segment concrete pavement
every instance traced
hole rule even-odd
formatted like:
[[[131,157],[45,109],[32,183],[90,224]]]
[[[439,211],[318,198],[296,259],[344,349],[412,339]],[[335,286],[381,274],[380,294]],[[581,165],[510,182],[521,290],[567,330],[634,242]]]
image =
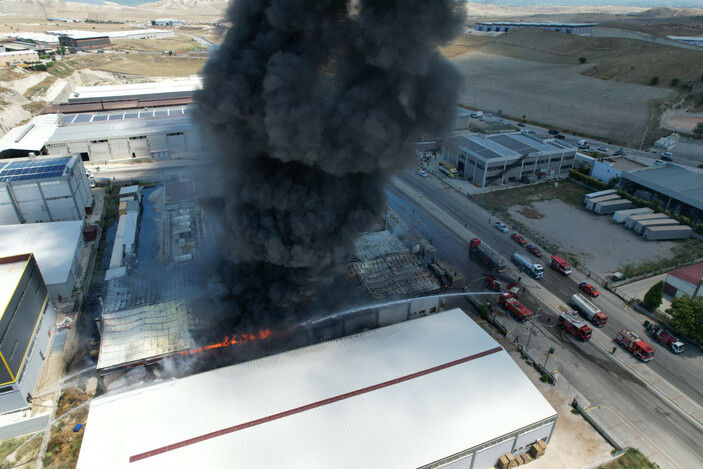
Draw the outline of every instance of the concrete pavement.
[[[611,354],[613,339],[600,330],[595,329],[591,340],[615,363],[641,379],[647,387],[665,399],[668,404],[680,414],[699,427],[703,429],[703,408],[687,397],[673,385],[651,370],[647,365],[640,362],[619,347],[615,354]],[[608,432],[615,441],[623,447],[634,446],[662,467],[678,467],[662,448],[658,447],[624,415],[618,414],[615,410],[605,407],[592,406],[586,405],[589,416]],[[477,235],[426,198],[422,194],[396,178],[392,183],[415,200],[417,204],[431,213],[456,233],[468,240]],[[531,293],[540,298],[545,306],[555,314],[564,309],[564,304],[537,281],[527,276],[523,276],[523,283],[529,287]],[[579,402],[588,402],[561,374],[557,382],[557,388],[568,398],[579,396]],[[587,281],[587,277],[576,270],[572,276],[578,281]],[[443,181],[453,188],[457,180]],[[551,364],[558,367],[559,362],[556,358]],[[464,188],[461,194],[466,194],[468,188]],[[478,207],[477,211],[484,211]]]

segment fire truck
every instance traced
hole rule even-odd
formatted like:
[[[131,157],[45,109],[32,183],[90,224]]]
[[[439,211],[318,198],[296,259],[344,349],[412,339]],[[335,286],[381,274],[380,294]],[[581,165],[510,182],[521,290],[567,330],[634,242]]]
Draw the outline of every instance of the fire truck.
[[[677,338],[660,326],[652,324],[646,322],[645,327],[648,331],[650,331],[656,340],[667,347],[675,354],[683,353],[685,348],[684,344]]]
[[[558,255],[551,256],[550,265],[556,270],[564,275],[571,275],[571,268],[565,260]]]
[[[503,273],[497,272],[491,272],[486,274],[485,286],[490,289],[496,292],[501,292],[513,298],[518,298],[519,288],[517,280]]]
[[[505,271],[506,267],[497,253],[491,249],[478,238],[473,238],[469,244],[469,253],[473,254],[483,262],[492,270],[499,272]]]
[[[507,310],[509,314],[517,320],[524,322],[530,319],[532,315],[532,311],[521,303],[515,298],[511,297],[506,294],[502,294],[499,301],[502,306]]]
[[[625,329],[618,332],[615,341],[638,359],[644,362],[647,362],[652,360],[654,356],[654,349],[637,335],[629,330]]]
[[[558,320],[558,324],[563,330],[579,339],[586,341],[590,339],[592,334],[592,329],[576,314],[572,312],[561,312]]]

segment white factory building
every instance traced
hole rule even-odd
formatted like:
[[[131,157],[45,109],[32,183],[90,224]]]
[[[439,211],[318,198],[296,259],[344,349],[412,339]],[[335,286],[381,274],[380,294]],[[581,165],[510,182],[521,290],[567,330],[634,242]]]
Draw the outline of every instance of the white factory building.
[[[202,467],[291,468],[490,468],[506,453],[521,454],[539,439],[550,442],[558,415],[501,346],[459,308],[248,362],[121,393],[102,396],[92,401],[77,467],[83,469],[99,467],[124,468]]]
[[[93,198],[83,164],[79,155],[44,158],[22,158],[6,160],[0,160],[0,225],[71,220],[83,220],[88,210],[92,210]]]
[[[502,184],[522,178],[526,178],[533,182],[538,178],[549,176],[566,176],[573,167],[577,147],[545,135],[534,135],[524,132],[492,135],[468,134],[455,135],[447,138],[443,150],[442,159],[455,166],[460,176],[480,187]]]
[[[110,38],[110,40],[131,39],[153,39],[170,37],[174,37],[174,32],[169,30],[149,29],[136,29],[134,30],[124,30],[105,32],[100,32],[100,36],[106,36]],[[47,35],[52,35],[57,37],[64,36],[68,36],[80,39],[78,38],[94,37],[97,33],[83,30],[57,30],[53,31],[46,31]]]
[[[39,58],[37,52],[34,50],[26,50],[23,51],[0,52],[0,65],[9,66],[25,63],[39,62]]]
[[[62,123],[49,138],[46,145],[49,154],[80,154],[84,161],[97,162],[135,158],[169,159],[199,156],[205,151],[204,143],[200,133],[191,121],[192,106],[179,106],[133,110],[62,115]]]
[[[531,28],[544,29],[552,31],[578,35],[590,35],[593,27],[598,25],[595,23],[567,23],[545,22],[476,22],[474,30],[481,32],[500,32],[505,33],[514,29]]]
[[[203,154],[205,147],[201,134],[191,121],[192,105],[180,105],[167,107],[68,114],[49,114],[36,117],[29,124],[14,129],[0,140],[0,155],[6,157],[25,156],[29,153],[55,155],[78,154],[83,161],[95,163],[136,158],[149,158],[160,159],[197,157]]]
[[[58,301],[58,297],[67,298],[71,297],[74,289],[81,276],[80,267],[85,244],[82,231],[84,224],[81,220],[47,223],[34,223],[0,226],[0,257],[14,256],[29,253],[33,253],[41,271],[45,282],[53,299]]]
[[[0,357],[4,366],[0,367],[0,414],[14,411],[28,407],[28,394],[36,393],[35,386],[39,377],[44,358],[48,355],[48,349],[53,327],[56,320],[56,311],[34,257],[30,253],[8,257],[0,256]]]
[[[195,91],[202,88],[202,77],[196,75],[185,78],[179,78],[154,82],[114,85],[92,86],[78,86],[68,99],[68,103],[75,103],[116,100],[149,99],[166,98],[186,96],[192,96]]]

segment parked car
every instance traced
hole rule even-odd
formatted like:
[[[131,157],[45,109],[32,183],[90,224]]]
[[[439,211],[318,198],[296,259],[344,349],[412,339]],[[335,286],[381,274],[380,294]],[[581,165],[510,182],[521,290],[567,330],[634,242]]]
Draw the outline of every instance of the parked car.
[[[535,130],[531,129],[527,131],[529,132],[527,133],[532,134],[536,134],[537,132]]]
[[[547,132],[550,134],[554,135],[558,135],[560,132],[559,130],[555,129],[551,129]]]
[[[562,134],[558,134],[554,136],[556,137],[554,138],[561,139],[565,139],[565,136]]]
[[[599,146],[598,149],[599,151],[606,152],[608,151],[608,148],[604,146]]]
[[[508,226],[501,222],[497,222],[496,221],[495,226],[498,230],[502,232],[507,232],[508,230]]]
[[[522,246],[526,245],[528,243],[527,242],[523,236],[519,234],[515,233],[511,235],[511,237],[514,241]]]
[[[599,296],[599,293],[595,287],[589,284],[584,282],[579,284],[579,288],[584,292],[594,298]]]
[[[616,156],[623,156],[625,154],[624,149],[621,148],[614,152],[615,157]]]
[[[542,253],[536,246],[532,245],[527,245],[525,246],[527,250],[527,251],[537,257],[541,257],[542,255]]]
[[[660,154],[660,159],[664,160],[665,161],[672,161],[673,159],[673,154],[670,152],[665,152]]]
[[[523,123],[517,123],[517,126],[521,127],[525,127],[525,124]]]
[[[418,172],[418,174],[422,177],[428,177],[428,176],[427,172],[423,169],[420,169]]]

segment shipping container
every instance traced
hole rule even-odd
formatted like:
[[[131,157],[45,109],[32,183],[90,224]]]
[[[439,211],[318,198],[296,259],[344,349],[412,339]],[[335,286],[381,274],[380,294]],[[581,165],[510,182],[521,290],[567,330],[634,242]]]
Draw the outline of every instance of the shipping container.
[[[634,208],[636,209],[623,210],[619,210],[614,213],[613,220],[617,223],[624,223],[629,216],[636,215],[650,214],[655,212],[649,208]]]
[[[615,211],[632,207],[632,203],[625,199],[615,199],[608,201],[602,202],[595,204],[593,211],[597,214],[607,214],[614,213]]]
[[[638,221],[644,220],[661,219],[669,218],[668,216],[662,213],[652,213],[650,214],[645,214],[633,215],[627,218],[625,222],[625,227],[630,230],[634,229],[635,225]]]
[[[684,225],[680,225],[678,226],[660,226],[648,227],[645,231],[643,237],[648,240],[659,240],[682,239],[686,239],[690,237],[693,231],[691,227]]]
[[[673,219],[668,218],[664,219],[641,220],[636,223],[633,231],[637,234],[642,235],[646,228],[656,226],[672,226],[680,225],[680,223]]]

